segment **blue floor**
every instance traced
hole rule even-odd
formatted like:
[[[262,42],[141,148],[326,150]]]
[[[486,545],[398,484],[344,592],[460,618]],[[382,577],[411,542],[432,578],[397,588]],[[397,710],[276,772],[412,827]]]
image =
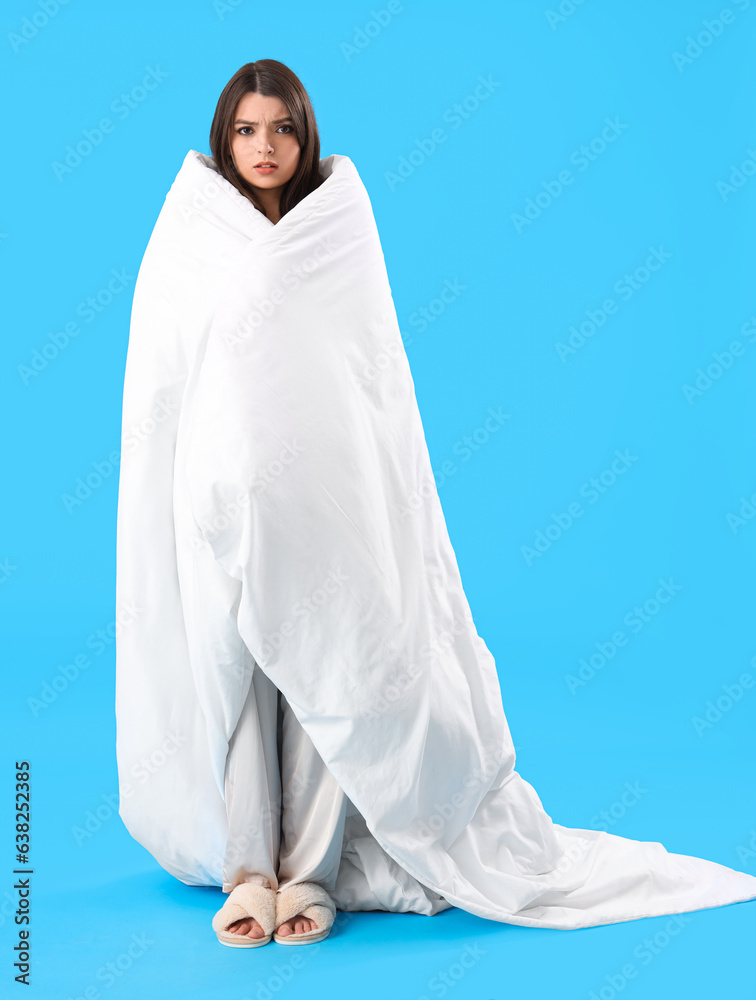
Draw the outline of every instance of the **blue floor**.
[[[219,946],[209,923],[224,899],[218,888],[188,887],[168,874],[129,836],[115,810],[117,784],[113,751],[114,723],[103,707],[112,691],[112,663],[103,659],[101,674],[80,679],[43,718],[15,720],[5,732],[9,747],[25,745],[33,773],[33,952],[30,996],[68,999],[189,997],[253,1000],[310,995],[371,1000],[420,1000],[449,996],[457,1000],[609,1000],[619,994],[644,1000],[751,999],[756,995],[756,902],[574,931],[523,928],[485,920],[456,908],[431,917],[416,914],[340,913],[330,937],[322,944],[293,949],[275,945],[240,952]],[[749,736],[735,719],[716,744],[696,755],[694,745],[680,746],[678,734],[661,713],[649,713],[644,739],[633,737],[633,716],[625,711],[595,721],[589,733],[589,713],[574,708],[580,726],[567,750],[556,722],[557,704],[544,699],[537,708],[513,693],[510,717],[519,716],[514,732],[520,773],[533,783],[552,818],[566,825],[608,824],[610,831],[639,839],[659,840],[668,847],[756,874],[756,832],[752,828],[752,795],[741,794],[749,782],[736,765]],[[0,937],[6,957],[16,940],[2,893]],[[24,705],[13,689],[28,691],[22,679],[10,688],[13,702]],[[623,806],[620,799],[628,784],[636,789]],[[545,728],[537,722],[546,716],[555,723]],[[6,770],[2,790],[11,791]]]
[[[753,1000],[754,904],[742,904],[690,914],[676,920],[658,918],[572,932],[528,929],[488,922],[456,909],[431,917],[385,913],[341,914],[328,940],[318,945],[289,948],[272,944],[257,949],[233,950],[218,945],[209,925],[220,898],[217,891],[183,886],[154,870],[119,878],[85,866],[77,886],[40,896],[33,996],[71,998],[106,996],[116,998],[190,997],[268,1000],[272,997],[325,996],[371,1000],[421,1000],[449,995],[458,1000],[525,1000],[609,998],[625,990],[620,984],[624,972],[628,997],[661,1000],[726,997],[730,1000]]]

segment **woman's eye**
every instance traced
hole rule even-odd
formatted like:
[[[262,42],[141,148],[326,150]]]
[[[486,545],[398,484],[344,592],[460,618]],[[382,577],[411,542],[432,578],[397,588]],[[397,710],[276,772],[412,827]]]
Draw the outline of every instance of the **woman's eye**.
[[[252,134],[252,126],[243,126],[236,130],[238,134],[245,135]],[[288,134],[294,131],[293,126],[286,124],[278,127],[277,131],[285,130],[283,134]]]

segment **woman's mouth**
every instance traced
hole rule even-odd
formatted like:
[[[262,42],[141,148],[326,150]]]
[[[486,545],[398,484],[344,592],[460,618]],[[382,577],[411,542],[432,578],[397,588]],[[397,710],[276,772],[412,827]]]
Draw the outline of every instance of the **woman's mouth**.
[[[273,172],[277,169],[277,165],[271,161],[262,161],[262,162],[254,166],[255,171],[261,174],[269,174]]]

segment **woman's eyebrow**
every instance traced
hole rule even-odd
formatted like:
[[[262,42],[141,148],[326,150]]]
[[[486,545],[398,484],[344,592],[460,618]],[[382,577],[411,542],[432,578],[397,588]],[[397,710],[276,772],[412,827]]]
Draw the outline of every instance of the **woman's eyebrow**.
[[[259,123],[240,119],[234,122],[234,124],[256,125]],[[291,117],[288,117],[272,121],[272,124],[278,124],[292,121]]]

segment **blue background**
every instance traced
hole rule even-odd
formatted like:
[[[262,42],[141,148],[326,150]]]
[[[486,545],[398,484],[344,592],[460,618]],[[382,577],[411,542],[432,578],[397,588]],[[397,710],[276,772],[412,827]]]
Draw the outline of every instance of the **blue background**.
[[[88,638],[114,621],[116,467],[107,463],[120,444],[120,408],[133,280],[88,322],[76,308],[107,285],[113,268],[134,276],[165,195],[190,147],[204,152],[215,103],[227,79],[245,62],[269,56],[290,64],[312,94],[325,155],[344,152],[354,160],[372,199],[442,502],[479,633],[496,657],[521,774],[534,785],[552,819],[566,826],[593,827],[606,812],[610,831],[756,873],[753,732],[756,688],[749,688],[705,729],[693,721],[745,673],[756,680],[753,616],[755,524],[727,522],[755,488],[753,395],[756,343],[745,335],[756,312],[753,283],[756,132],[753,111],[756,3],[731,2],[732,22],[694,42],[723,6],[706,0],[439,2],[407,0],[375,23],[386,2],[164,3],[43,2],[13,0],[4,6],[2,77],[5,146],[1,250],[6,270],[2,379],[7,485],[3,493],[2,641],[5,651],[2,777],[4,849],[0,892],[3,980],[11,984],[12,772],[16,757],[33,761],[33,996],[178,997],[264,998],[270,996],[517,998],[743,998],[756,996],[754,903],[696,912],[672,938],[664,917],[572,932],[518,928],[452,910],[434,917],[375,913],[348,917],[321,948],[302,949],[301,969],[281,947],[238,953],[219,947],[209,925],[221,891],[183,886],[128,836],[111,804],[116,791],[113,644],[94,652]],[[565,680],[619,629],[628,640],[578,688]],[[564,360],[556,347],[609,298],[617,308]],[[66,173],[54,166],[105,116],[114,128]],[[627,449],[634,461],[591,503],[582,486]],[[735,340],[743,350],[690,400],[683,389]],[[662,578],[680,588],[634,632],[624,617],[653,598]],[[583,512],[534,557],[525,549],[575,501]],[[41,692],[81,652],[90,665],[41,708]],[[29,375],[31,360],[78,315],[81,331]],[[143,953],[110,982],[102,970],[126,951],[134,934],[147,936]],[[63,499],[100,462],[102,484],[70,511]],[[161,82],[122,104],[152,66]],[[456,963],[468,944],[479,957],[460,980]],[[669,257],[656,271],[637,270],[660,246]],[[483,431],[489,408],[509,414],[496,430]],[[642,789],[631,806],[620,804],[626,781]],[[619,989],[617,974],[629,962],[639,973]],[[613,142],[599,141],[608,118],[618,123]],[[651,962],[635,951],[659,934]],[[491,81],[484,100],[473,98],[481,77]],[[434,976],[452,969],[445,993]]]

